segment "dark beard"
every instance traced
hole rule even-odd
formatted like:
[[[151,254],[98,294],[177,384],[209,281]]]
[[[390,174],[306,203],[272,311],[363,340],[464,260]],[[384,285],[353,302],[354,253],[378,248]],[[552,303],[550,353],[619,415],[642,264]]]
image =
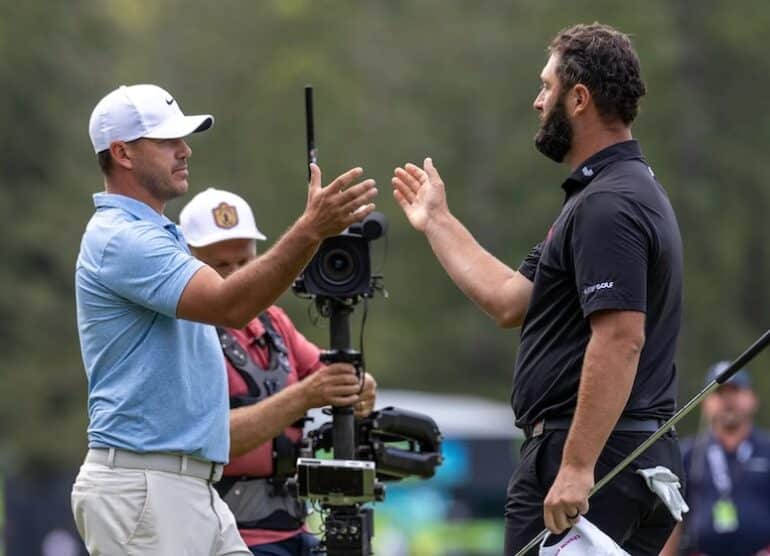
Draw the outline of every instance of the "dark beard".
[[[564,99],[560,98],[554,106],[551,112],[542,123],[534,139],[537,150],[547,157],[558,163],[562,163],[566,155],[570,151],[573,135],[573,131],[571,123],[567,116]]]

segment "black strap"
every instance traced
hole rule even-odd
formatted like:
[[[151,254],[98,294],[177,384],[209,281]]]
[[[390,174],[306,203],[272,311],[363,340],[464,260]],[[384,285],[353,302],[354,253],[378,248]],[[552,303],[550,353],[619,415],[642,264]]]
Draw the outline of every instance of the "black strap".
[[[286,387],[291,369],[287,348],[283,339],[274,327],[267,313],[261,313],[259,318],[265,329],[265,334],[258,340],[263,340],[268,351],[268,367],[264,368],[240,345],[236,339],[227,329],[217,328],[221,346],[224,354],[245,381],[248,389],[248,396],[237,396],[231,397],[230,404],[231,408],[250,405],[268,397]]]
[[[263,337],[267,342],[269,354],[268,371],[280,369],[290,372],[290,365],[288,357],[288,349],[282,336],[276,330],[267,312],[263,312],[258,317],[265,330]]]
[[[264,328],[265,332],[256,342],[268,350],[268,364],[266,369],[247,350],[242,347],[231,332],[223,328],[217,328],[222,349],[228,359],[247,385],[248,393],[230,397],[230,409],[256,404],[286,387],[291,373],[291,366],[285,341],[275,328],[271,319],[267,312],[263,312],[258,317]],[[293,475],[299,453],[299,445],[282,433],[273,439],[273,454],[274,476],[284,476]],[[303,418],[289,426],[302,430],[304,423]]]

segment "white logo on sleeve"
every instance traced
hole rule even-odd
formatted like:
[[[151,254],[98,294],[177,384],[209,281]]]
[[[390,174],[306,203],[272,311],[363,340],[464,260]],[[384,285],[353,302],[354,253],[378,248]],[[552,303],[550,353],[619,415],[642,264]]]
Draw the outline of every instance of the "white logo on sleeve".
[[[602,282],[591,285],[586,287],[583,291],[583,295],[586,296],[599,290],[606,289],[610,289],[614,287],[614,281],[610,281],[606,282]]]

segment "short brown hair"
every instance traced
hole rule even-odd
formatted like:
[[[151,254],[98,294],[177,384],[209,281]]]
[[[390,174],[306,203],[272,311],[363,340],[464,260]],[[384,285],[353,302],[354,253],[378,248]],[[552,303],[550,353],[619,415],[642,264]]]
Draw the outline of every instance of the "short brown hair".
[[[646,92],[646,87],[641,77],[640,62],[629,37],[625,34],[609,26],[596,22],[590,25],[580,24],[560,31],[550,44],[548,49],[550,54],[559,56],[560,60],[556,71],[562,86],[566,89],[578,84],[583,84],[591,93],[600,115],[610,118],[618,118],[629,126],[637,116],[639,101]]]
[[[112,159],[111,154],[109,149],[105,149],[97,153],[97,158],[99,166],[102,172],[105,176],[109,175],[112,164]]]

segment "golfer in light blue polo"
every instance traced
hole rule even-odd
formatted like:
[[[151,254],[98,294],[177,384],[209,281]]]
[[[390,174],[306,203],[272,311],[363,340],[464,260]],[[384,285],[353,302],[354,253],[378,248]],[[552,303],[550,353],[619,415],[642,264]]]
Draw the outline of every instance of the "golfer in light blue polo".
[[[180,231],[163,213],[167,201],[187,193],[191,150],[184,137],[209,129],[215,121],[211,115],[184,116],[175,97],[156,85],[123,86],[106,95],[94,108],[89,125],[91,141],[105,180],[105,192],[94,194],[95,213],[87,225],[76,265],[76,301],[81,350],[88,381],[88,454],[72,489],[72,506],[77,527],[91,555],[184,555],[193,556],[251,555],[238,533],[233,516],[213,487],[229,457],[229,410],[225,365],[214,325],[239,328],[274,302],[312,257],[320,242],[366,216],[375,206],[369,202],[376,191],[372,179],[353,184],[363,174],[360,168],[351,169],[322,189],[320,169],[312,165],[306,211],[270,251],[226,279],[190,255]]]

